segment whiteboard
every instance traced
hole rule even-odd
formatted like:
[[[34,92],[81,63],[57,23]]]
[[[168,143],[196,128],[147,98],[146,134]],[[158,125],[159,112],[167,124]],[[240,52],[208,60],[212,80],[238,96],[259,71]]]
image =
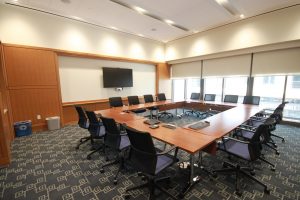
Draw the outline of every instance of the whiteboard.
[[[125,62],[110,61],[106,60],[84,58],[60,56],[58,57],[59,73],[62,97],[62,102],[71,102],[104,99],[115,96],[126,97],[132,95],[136,95],[141,96],[145,94],[155,94],[156,66],[149,64],[145,64]],[[103,80],[102,67],[106,67],[129,68],[133,70],[133,87],[123,88],[123,91],[116,91],[115,88],[103,88]]]

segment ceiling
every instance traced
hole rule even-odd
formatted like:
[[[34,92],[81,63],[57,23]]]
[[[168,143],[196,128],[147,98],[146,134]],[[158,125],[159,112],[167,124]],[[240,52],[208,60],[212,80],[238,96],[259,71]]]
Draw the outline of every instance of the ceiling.
[[[113,29],[120,31],[163,42],[167,42],[179,38],[226,24],[275,10],[294,5],[299,4],[300,0],[84,0],[14,0],[1,0],[3,3],[20,6],[66,17],[96,25]],[[243,18],[239,15],[243,14]]]

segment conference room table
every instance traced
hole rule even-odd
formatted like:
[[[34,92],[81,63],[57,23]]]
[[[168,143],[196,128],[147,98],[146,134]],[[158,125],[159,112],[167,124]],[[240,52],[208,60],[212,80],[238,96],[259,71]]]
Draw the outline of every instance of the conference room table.
[[[121,123],[140,131],[149,132],[153,138],[166,143],[170,145],[174,145],[190,154],[190,174],[189,181],[181,194],[184,195],[193,185],[199,181],[199,177],[195,175],[195,155],[202,150],[212,154],[216,154],[216,141],[223,137],[257,113],[263,109],[259,106],[242,104],[237,104],[217,102],[194,101],[178,101],[174,102],[170,100],[156,102],[127,106],[95,111],[96,114],[100,114],[105,117],[114,118],[116,122]],[[177,127],[174,129],[167,128],[160,125],[160,127],[155,129],[150,128],[149,125],[143,122],[147,119],[129,111],[140,109],[143,109],[153,107],[166,106],[170,105],[174,108],[178,108],[191,102],[192,102],[194,107],[199,103],[199,107],[204,106],[208,109],[212,106],[220,106],[220,108],[226,107],[225,111],[219,113],[205,119],[210,125],[201,129],[197,130],[188,127],[194,123],[189,124],[183,127]]]

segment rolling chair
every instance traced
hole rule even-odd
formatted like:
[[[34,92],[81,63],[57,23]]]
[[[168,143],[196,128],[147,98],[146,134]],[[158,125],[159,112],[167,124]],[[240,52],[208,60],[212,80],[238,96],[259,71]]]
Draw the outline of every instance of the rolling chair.
[[[127,99],[128,97],[128,101],[129,105],[136,105],[140,104],[138,96],[128,96]],[[146,109],[139,109],[137,110],[136,110],[131,111],[137,114],[146,112]]]
[[[79,118],[78,123],[79,127],[83,128],[84,129],[88,130],[89,124],[88,119],[82,107],[78,106],[75,106],[76,112],[77,110],[78,118]],[[92,143],[94,142],[91,139],[91,136],[86,136],[88,137],[84,137],[80,139],[79,143],[75,148],[75,149],[79,149],[80,145],[81,145],[90,140],[91,140]]]
[[[154,195],[156,188],[160,190],[171,198],[177,199],[165,189],[158,184],[160,182],[166,180],[170,181],[170,177],[156,178],[160,173],[172,165],[177,161],[177,157],[176,159],[178,149],[175,145],[171,148],[162,152],[158,152],[154,145],[151,135],[147,132],[142,132],[125,126],[126,131],[128,135],[131,145],[129,157],[129,161],[131,162],[133,167],[144,175],[146,176],[147,182],[141,185],[126,189],[126,193],[127,193],[126,197],[129,197],[127,192],[141,188],[148,187],[150,191],[150,195],[149,199],[155,199]],[[174,156],[169,155],[168,153],[175,149]]]
[[[251,140],[247,141],[243,141],[233,138],[222,138],[222,142],[218,142],[218,149],[243,160],[245,160],[251,163],[259,159],[261,159],[260,154],[261,156],[261,143],[260,138],[262,134],[268,130],[267,125],[260,125],[256,130]],[[235,186],[236,194],[240,196],[242,195],[240,188],[240,176],[243,175],[248,178],[254,181],[264,187],[264,192],[268,194],[270,193],[270,191],[267,186],[267,185],[263,183],[254,177],[253,167],[242,167],[238,164],[234,164],[229,162],[223,162],[223,169],[218,170],[214,170],[213,172],[215,176],[219,173],[226,173],[230,172],[235,174]],[[246,173],[250,170],[250,174]]]
[[[145,103],[150,103],[154,102],[153,95],[149,94],[148,95],[144,95],[144,99]],[[153,111],[158,111],[158,108],[156,107],[151,107],[147,109],[150,111],[150,118],[152,119],[153,117],[157,117],[155,118],[159,117],[157,115],[153,115]]]
[[[201,112],[200,114],[202,115],[206,115],[206,117],[212,116],[216,114],[221,113],[219,111],[210,109],[205,112]],[[205,94],[204,99],[204,101],[215,101],[216,94]]]
[[[260,101],[260,96],[244,96],[243,103],[244,104],[259,105]]]
[[[215,101],[216,94],[205,94],[204,99],[204,101]]]
[[[91,135],[91,139],[92,141],[95,139],[102,139],[103,141],[105,134],[105,129],[101,121],[99,121],[96,115],[93,111],[86,111],[86,114],[89,120],[90,124],[88,129]],[[100,146],[89,154],[87,155],[87,159],[89,160],[91,159],[91,155],[97,152],[98,152],[103,149],[103,145],[100,145]]]
[[[109,100],[110,107],[122,107],[123,106],[123,102],[121,97],[110,97]]]
[[[225,95],[224,100],[224,102],[229,103],[237,103],[238,101],[238,95]]]
[[[107,153],[107,148],[108,148],[118,153],[116,159],[113,161],[105,164],[101,166],[100,171],[102,173],[104,173],[104,169],[105,167],[119,163],[119,168],[116,174],[115,174],[113,183],[116,185],[117,183],[117,178],[119,173],[124,167],[124,159],[126,151],[130,146],[130,142],[128,137],[126,133],[124,131],[123,134],[113,118],[106,118],[101,116],[100,118],[105,128],[106,134],[105,132],[104,143],[104,151],[106,155]]]
[[[200,93],[191,93],[191,95],[190,99],[193,100],[200,100]],[[189,110],[184,113],[185,114],[190,115],[188,114],[196,115],[198,118],[200,113],[199,112],[192,109],[193,110]]]
[[[164,111],[159,113],[158,114],[158,118],[169,117],[167,118],[172,118],[173,116],[173,114],[166,111]],[[157,97],[158,101],[165,101],[167,100],[166,97],[164,93],[161,93],[157,94]]]

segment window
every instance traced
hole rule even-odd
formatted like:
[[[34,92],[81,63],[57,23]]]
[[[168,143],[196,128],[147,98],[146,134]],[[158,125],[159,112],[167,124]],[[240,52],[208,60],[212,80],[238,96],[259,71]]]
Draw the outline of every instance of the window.
[[[254,77],[253,94],[253,96],[259,96],[261,97],[260,101],[260,105],[262,105],[266,108],[276,108],[280,103],[281,105],[284,91],[285,76],[266,76],[262,77]],[[265,81],[265,80],[269,80],[270,81]]]
[[[186,98],[189,99],[191,95],[191,93],[200,93],[200,81],[201,83],[200,79],[188,79],[186,80],[187,88],[186,86],[187,92]]]
[[[239,97],[238,102],[242,102],[243,101],[243,97],[246,95],[247,87],[247,77],[227,77],[229,78],[224,78],[224,96],[227,95],[238,95]]]
[[[300,88],[300,75],[296,75],[298,76],[292,76],[293,81],[292,82],[292,87],[295,88]]]
[[[204,81],[204,95],[207,94],[216,94],[216,101],[221,101],[222,99],[222,92],[223,78],[205,78]]]
[[[185,80],[183,79],[173,79],[173,100],[175,101],[180,100],[184,100],[185,98]]]
[[[288,76],[287,81],[285,101],[287,101],[290,103],[286,104],[284,111],[284,116],[285,118],[296,119],[300,120],[300,80],[300,76]]]

